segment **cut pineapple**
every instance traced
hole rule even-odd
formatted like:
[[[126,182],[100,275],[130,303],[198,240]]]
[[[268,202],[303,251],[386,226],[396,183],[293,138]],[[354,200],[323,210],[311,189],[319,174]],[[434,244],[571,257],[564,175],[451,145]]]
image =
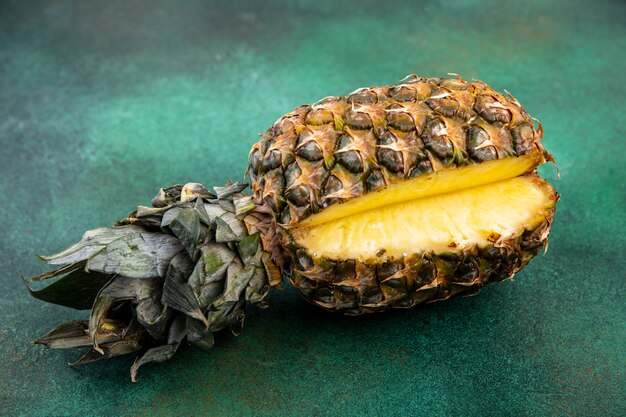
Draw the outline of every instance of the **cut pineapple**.
[[[374,208],[310,227],[296,229],[293,234],[297,243],[317,256],[338,260],[347,259],[365,260],[380,257],[401,257],[407,254],[429,252],[440,253],[461,251],[474,245],[483,246],[521,234],[525,230],[535,228],[547,218],[555,200],[554,191],[546,182],[533,175],[527,175],[466,189],[435,195],[431,195],[436,191],[462,186],[462,179],[474,179],[473,173],[490,168],[485,164],[455,171],[468,171],[469,176],[461,176],[452,171],[446,175],[436,176],[428,183],[433,185],[428,189],[420,178],[413,180],[428,196],[382,206],[386,201],[395,202],[407,198],[403,188],[408,182],[380,193],[381,199],[373,204]]]
[[[543,129],[536,119],[530,117],[514,97],[498,93],[482,82],[468,82],[458,77],[451,79],[409,77],[408,81],[392,86],[361,88],[347,96],[328,97],[313,104],[301,106],[280,118],[251,150],[248,170],[255,202],[260,209],[245,220],[250,233],[258,232],[265,252],[265,267],[274,282],[279,282],[281,269],[309,301],[326,309],[353,315],[441,300],[460,293],[474,293],[487,284],[508,279],[520,270],[545,246],[558,195],[548,185],[523,177],[551,158],[541,144]]]

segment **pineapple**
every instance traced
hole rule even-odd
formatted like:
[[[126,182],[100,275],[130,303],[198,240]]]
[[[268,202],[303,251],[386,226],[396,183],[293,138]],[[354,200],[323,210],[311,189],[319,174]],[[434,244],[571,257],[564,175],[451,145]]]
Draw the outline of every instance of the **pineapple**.
[[[355,315],[445,299],[457,294],[474,294],[485,285],[510,278],[545,246],[559,194],[534,172],[538,165],[553,160],[540,143],[544,131],[510,94],[502,95],[480,81],[467,82],[461,78],[421,78],[412,76],[397,85],[360,89],[346,96],[331,97],[300,107],[280,118],[251,149],[248,170],[252,194],[245,193],[246,184],[231,183],[210,192],[202,185],[193,183],[161,189],[149,207],[142,206],[112,227],[88,231],[79,242],[62,252],[40,259],[59,268],[31,279],[36,281],[63,276],[42,289],[28,289],[38,299],[78,309],[91,309],[90,320],[65,322],[35,342],[51,348],[90,347],[75,365],[135,352],[140,353],[130,372],[133,382],[141,365],[171,359],[183,341],[206,348],[213,346],[213,333],[229,327],[236,335],[242,330],[247,302],[265,307],[268,290],[286,280],[310,302],[325,309]]]

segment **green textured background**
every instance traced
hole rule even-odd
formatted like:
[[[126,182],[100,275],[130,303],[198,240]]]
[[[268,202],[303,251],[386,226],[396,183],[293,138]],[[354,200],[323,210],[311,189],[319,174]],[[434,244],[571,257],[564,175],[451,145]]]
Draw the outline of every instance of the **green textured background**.
[[[326,2],[313,0],[240,2],[234,1],[157,3],[144,1],[68,2],[0,2],[0,250],[0,415],[127,415],[131,416],[198,415],[362,416],[407,415],[622,416],[626,413],[625,164],[626,7],[623,1],[400,1]],[[269,125],[296,105],[363,86],[391,83],[411,73],[441,77],[450,71],[486,81],[498,90],[507,89],[545,126],[545,146],[556,156],[562,177],[555,184],[561,195],[547,255],[540,256],[512,281],[483,290],[479,296],[355,319],[323,313],[305,303],[293,290],[272,295],[270,311],[250,310],[243,336],[221,335],[211,353],[188,347],[169,364],[142,368],[140,384],[131,384],[128,373],[132,357],[75,369],[66,366],[77,354],[45,350],[28,342],[63,320],[85,314],[31,300],[17,275],[43,271],[33,255],[57,251],[79,238],[84,230],[113,222],[153,196],[160,186],[192,180],[217,185],[242,178],[249,148]],[[554,181],[554,167],[546,167],[541,173]]]

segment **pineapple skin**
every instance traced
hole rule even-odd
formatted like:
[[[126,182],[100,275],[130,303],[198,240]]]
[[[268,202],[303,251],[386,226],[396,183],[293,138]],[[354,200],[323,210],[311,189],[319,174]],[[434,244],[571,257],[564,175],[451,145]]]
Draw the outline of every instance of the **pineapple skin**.
[[[259,231],[264,249],[269,253],[266,265],[271,282],[276,282],[278,270],[312,303],[325,309],[354,315],[397,307],[409,307],[425,302],[445,299],[457,293],[473,293],[488,284],[510,278],[545,246],[554,210],[535,228],[485,247],[477,247],[446,253],[409,253],[401,259],[331,260],[316,256],[297,244],[288,231],[301,221],[331,205],[347,201],[396,183],[428,173],[498,159],[519,157],[536,151],[542,161],[551,159],[540,143],[543,131],[524,110],[514,97],[497,92],[481,81],[468,82],[460,78],[413,78],[401,84],[360,89],[346,96],[328,97],[314,104],[301,106],[280,118],[251,149],[248,170],[255,202],[265,216],[257,215],[250,231]],[[559,197],[554,193],[555,204]]]
[[[549,159],[540,142],[543,135],[541,124],[536,128],[532,119],[512,96],[505,96],[479,81],[468,82],[460,78],[414,78],[402,84],[360,89],[346,96],[328,97],[313,104],[303,105],[283,116],[263,134],[250,151],[248,172],[257,205],[268,204],[278,224],[291,226],[333,204],[350,200],[392,184],[427,173],[536,152]]]
[[[290,283],[300,290],[305,299],[313,304],[330,311],[337,311],[350,315],[383,311],[392,308],[407,308],[423,303],[447,299],[456,294],[473,295],[484,286],[511,278],[547,245],[547,238],[555,209],[554,205],[543,222],[534,229],[528,229],[519,234],[482,247],[475,246],[458,251],[436,254],[431,252],[415,253],[396,259],[370,259],[366,261],[357,259],[333,260],[315,256],[289,238],[287,248],[294,262],[290,267]]]

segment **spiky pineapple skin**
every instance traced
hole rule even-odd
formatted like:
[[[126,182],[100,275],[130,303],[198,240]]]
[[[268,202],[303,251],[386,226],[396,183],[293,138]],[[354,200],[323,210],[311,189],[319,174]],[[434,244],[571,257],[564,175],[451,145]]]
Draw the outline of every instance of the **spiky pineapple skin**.
[[[521,156],[534,151],[544,152],[540,142],[543,132],[512,96],[505,96],[479,81],[468,82],[460,78],[415,78],[402,84],[360,89],[347,96],[328,97],[314,104],[303,105],[282,117],[266,131],[250,151],[249,166],[251,185],[257,204],[268,203],[274,213],[277,223],[290,226],[334,203],[346,201],[395,183],[430,172],[503,158]]]
[[[261,236],[265,250],[272,254],[272,259],[309,301],[328,310],[357,314],[380,311],[393,307],[410,307],[420,303],[444,299],[459,293],[471,293],[490,283],[510,278],[546,245],[554,207],[537,227],[484,247],[474,247],[450,253],[409,253],[400,259],[330,260],[309,253],[291,238],[289,229],[308,217],[333,204],[344,202],[396,183],[428,173],[503,158],[518,157],[533,152],[549,158],[540,143],[543,131],[512,96],[505,96],[479,81],[469,82],[459,78],[415,78],[400,84],[360,89],[347,96],[328,97],[314,104],[301,106],[282,117],[262,135],[261,140],[251,149],[248,169],[255,203],[271,216],[271,224]]]

